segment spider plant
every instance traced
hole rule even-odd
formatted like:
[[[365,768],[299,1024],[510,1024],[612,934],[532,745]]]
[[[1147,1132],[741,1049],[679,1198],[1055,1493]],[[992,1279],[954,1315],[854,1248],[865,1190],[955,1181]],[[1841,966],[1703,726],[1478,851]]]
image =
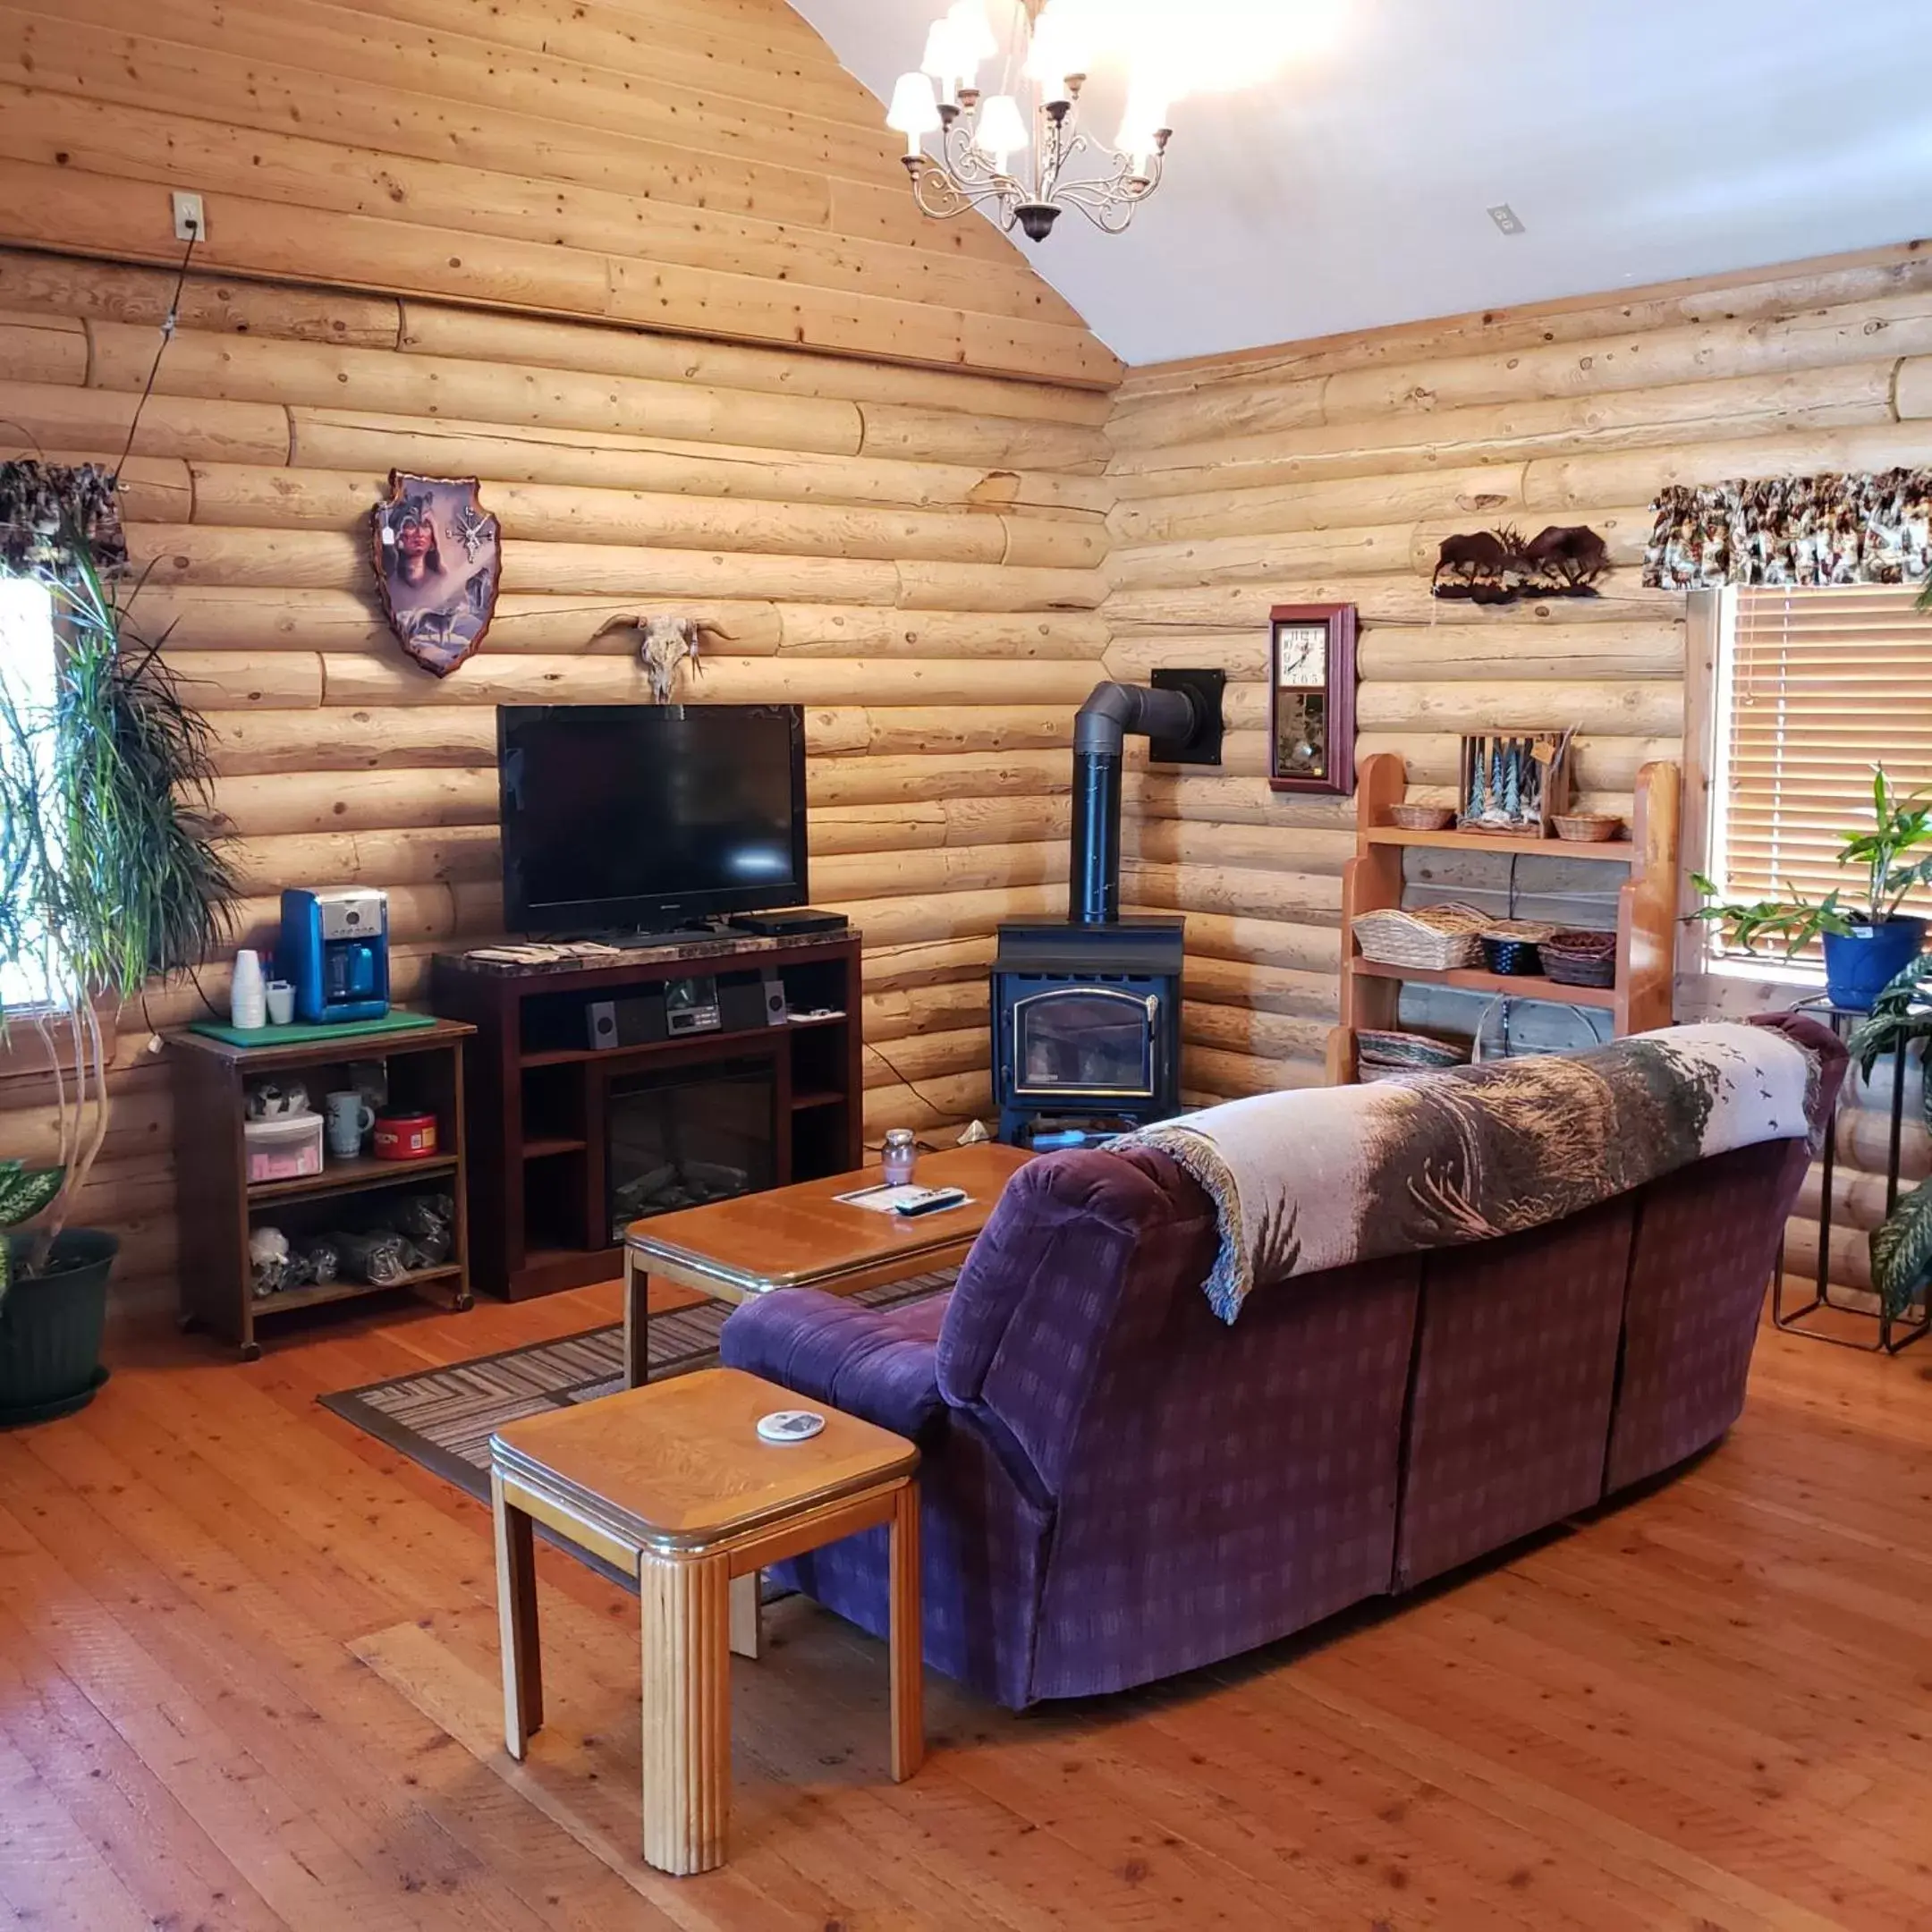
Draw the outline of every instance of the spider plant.
[[[231,869],[202,817],[213,773],[208,726],[185,703],[157,643],[142,642],[99,570],[86,534],[70,525],[63,533],[66,566],[29,569],[52,597],[62,642],[52,699],[34,699],[0,674],[0,959],[31,968],[52,996],[30,1015],[43,1041],[59,1120],[59,1180],[21,1258],[21,1275],[40,1275],[99,1154],[108,1125],[107,1037],[113,1022],[101,1007],[138,996],[149,976],[189,968],[220,948],[236,888]]]
[[[1921,1104],[1928,1132],[1932,1132],[1932,1078],[1928,1078],[1926,1042],[1932,1041],[1932,955],[1921,955],[1887,984],[1848,1043],[1852,1057],[1868,1080],[1880,1057],[1904,1049],[1896,1077],[1903,1079],[1913,1044],[1919,1046],[1922,1089]],[[1896,1318],[1932,1284],[1932,1178],[1901,1197],[1884,1224],[1870,1235],[1872,1284],[1887,1314]]]

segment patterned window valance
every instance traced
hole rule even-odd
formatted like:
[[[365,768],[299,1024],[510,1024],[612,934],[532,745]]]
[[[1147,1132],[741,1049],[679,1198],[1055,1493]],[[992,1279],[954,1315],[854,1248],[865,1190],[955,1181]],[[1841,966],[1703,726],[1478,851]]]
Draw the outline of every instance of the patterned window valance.
[[[1932,469],[1895,469],[1880,473],[1736,481],[1708,487],[1674,486],[1657,499],[1654,533],[1645,558],[1644,582],[1648,587],[1683,589],[1726,585],[1801,586],[1914,583],[1932,574]]]
[[[72,538],[76,533],[89,543],[96,568],[104,574],[126,567],[128,557],[113,473],[95,464],[72,467],[19,460],[0,462],[0,572],[13,574],[71,570],[75,561]]]

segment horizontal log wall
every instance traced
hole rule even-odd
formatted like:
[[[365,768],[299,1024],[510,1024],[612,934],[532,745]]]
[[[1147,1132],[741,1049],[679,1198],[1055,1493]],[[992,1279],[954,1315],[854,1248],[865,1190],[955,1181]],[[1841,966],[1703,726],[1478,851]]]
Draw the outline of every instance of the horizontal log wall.
[[[130,607],[217,733],[215,808],[244,894],[237,944],[267,943],[283,885],[363,883],[389,890],[399,998],[424,994],[431,954],[502,930],[494,706],[507,701],[645,702],[633,633],[595,634],[611,616],[649,611],[704,615],[727,633],[681,689],[700,701],[794,701],[806,706],[814,900],[847,911],[867,934],[867,1126],[953,1127],[989,1107],[985,972],[1000,916],[1064,905],[1071,713],[1103,674],[1106,483],[1104,433],[1076,391],[446,308],[192,277],[123,478],[129,545],[145,578]],[[152,362],[173,278],[157,271],[0,250],[0,453],[116,460]],[[504,595],[482,653],[444,681],[406,661],[382,621],[367,561],[367,521],[392,463],[476,475],[504,526]],[[201,996],[184,983],[122,1014],[113,1131],[81,1215],[123,1235],[127,1282],[165,1280],[174,1255],[168,1064],[145,1050],[149,1029],[195,1016]],[[51,1148],[55,1122],[30,1031],[0,1074],[0,1154]],[[218,1004],[228,980],[218,961],[199,977]]]
[[[200,191],[208,222],[198,260],[224,273],[309,281],[921,364],[1106,388],[1120,365],[1004,239],[982,222],[935,223],[917,212],[881,107],[784,0],[456,0],[432,12],[383,0],[28,0],[0,12],[0,241],[159,265],[177,260],[170,191]]]
[[[1640,764],[1682,752],[1685,598],[1640,586],[1648,504],[1665,485],[1932,462],[1932,250],[1913,246],[1696,288],[1682,286],[1329,339],[1131,374],[1112,414],[1111,673],[1139,679],[1158,665],[1219,665],[1228,671],[1228,763],[1218,777],[1148,772],[1139,779],[1129,879],[1140,907],[1190,914],[1189,1093],[1202,1101],[1314,1080],[1335,1004],[1340,868],[1352,848],[1352,806],[1276,798],[1267,791],[1267,620],[1270,605],[1334,600],[1355,604],[1361,622],[1359,750],[1402,753],[1420,797],[1452,802],[1460,733],[1479,729],[1579,726],[1580,785],[1590,805],[1625,811]],[[1616,566],[1594,600],[1530,600],[1500,610],[1430,598],[1428,579],[1443,536],[1508,523],[1530,535],[1546,524],[1587,523],[1606,538]],[[1832,1267],[1840,1282],[1867,1281],[1865,1234],[1883,1214],[1881,1117],[1862,1088],[1847,1122]],[[1518,869],[1520,908],[1579,923],[1608,923],[1600,869],[1548,860]],[[1416,857],[1410,870],[1419,897],[1453,895],[1503,906],[1501,864]],[[1517,1009],[1514,1037],[1530,1044],[1574,1045],[1586,1021],[1563,1009]],[[1465,995],[1407,997],[1411,1019],[1472,1031],[1485,1003]],[[1794,1269],[1816,1265],[1816,1174],[1790,1250]],[[1908,1125],[1906,1176],[1925,1174],[1926,1136]]]

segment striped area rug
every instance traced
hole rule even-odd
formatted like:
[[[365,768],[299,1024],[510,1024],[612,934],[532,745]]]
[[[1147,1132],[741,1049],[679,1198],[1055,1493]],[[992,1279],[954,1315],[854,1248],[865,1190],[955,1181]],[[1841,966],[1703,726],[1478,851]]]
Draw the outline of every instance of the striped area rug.
[[[484,1503],[488,1501],[488,1441],[492,1431],[523,1417],[596,1399],[623,1388],[623,1326],[614,1324],[572,1335],[322,1396],[322,1405]],[[731,1310],[727,1304],[708,1301],[652,1318],[649,1326],[649,1376],[654,1381],[716,1364],[718,1333]],[[959,1270],[954,1267],[862,1291],[852,1299],[869,1307],[882,1308],[919,1301],[951,1289]]]

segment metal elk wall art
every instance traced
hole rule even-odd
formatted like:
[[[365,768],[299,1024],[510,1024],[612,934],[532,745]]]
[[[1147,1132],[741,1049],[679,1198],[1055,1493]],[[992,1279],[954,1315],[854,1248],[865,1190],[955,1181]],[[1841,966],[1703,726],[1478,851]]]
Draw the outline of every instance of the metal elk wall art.
[[[1605,539],[1589,528],[1551,526],[1527,540],[1513,528],[1451,536],[1443,542],[1432,582],[1432,594],[1438,598],[1456,598],[1492,605],[1513,603],[1525,595],[1538,597],[1595,597],[1595,584],[1612,566]]]
[[[480,505],[479,480],[437,479],[392,470],[387,498],[371,514],[372,559],[387,621],[405,653],[433,675],[446,676],[480,648],[496,608],[501,570],[500,523]]]

